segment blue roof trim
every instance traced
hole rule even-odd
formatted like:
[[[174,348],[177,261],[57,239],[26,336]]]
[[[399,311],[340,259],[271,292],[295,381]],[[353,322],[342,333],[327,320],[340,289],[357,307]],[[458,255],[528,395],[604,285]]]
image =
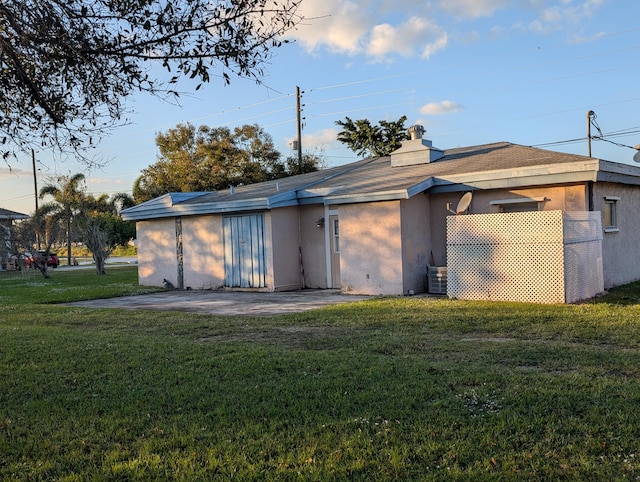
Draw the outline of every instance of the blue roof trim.
[[[170,210],[180,203],[192,199],[209,194],[209,192],[177,193],[172,192],[129,208],[123,209],[120,214],[123,220],[138,220],[152,218],[164,217],[162,213]]]
[[[324,198],[324,205],[339,204],[361,203],[377,201],[400,200],[409,198],[408,190],[397,190],[384,192],[360,194],[348,194],[332,196],[328,196]]]
[[[412,186],[407,189],[408,197],[412,197],[428,190],[434,185],[434,178],[431,177],[423,181]]]

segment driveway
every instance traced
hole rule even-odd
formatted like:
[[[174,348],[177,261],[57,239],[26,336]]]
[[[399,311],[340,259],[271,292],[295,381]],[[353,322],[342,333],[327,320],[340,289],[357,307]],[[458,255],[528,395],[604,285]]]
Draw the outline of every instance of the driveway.
[[[265,316],[305,311],[331,305],[353,302],[371,298],[368,296],[346,295],[337,290],[308,290],[270,293],[266,292],[243,292],[225,291],[189,290],[187,291],[169,291],[149,294],[74,302],[67,305],[97,308],[117,308],[135,310],[176,311],[233,316]]]

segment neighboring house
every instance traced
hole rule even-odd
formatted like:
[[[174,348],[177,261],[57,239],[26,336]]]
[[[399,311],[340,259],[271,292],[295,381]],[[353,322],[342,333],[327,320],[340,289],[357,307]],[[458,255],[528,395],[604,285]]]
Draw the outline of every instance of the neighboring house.
[[[10,268],[14,268],[14,266],[9,266],[12,259],[11,227],[14,220],[21,220],[28,219],[28,215],[23,214],[5,209],[0,208],[0,267],[5,269]]]
[[[421,138],[421,129],[414,129],[411,140],[387,157],[367,159],[322,171],[210,193],[171,193],[122,211],[123,219],[136,221],[140,284],[161,286],[165,278],[179,288],[208,289],[226,288],[280,291],[307,288],[339,288],[345,293],[397,295],[424,292],[427,266],[447,266],[447,220],[465,192],[474,193],[465,213],[478,214],[541,211],[582,212],[597,211],[602,213],[597,235],[599,260],[593,260],[593,266],[601,266],[601,286],[609,287],[640,279],[640,168],[598,159],[526,147],[505,142],[444,150],[435,149],[430,142]]]

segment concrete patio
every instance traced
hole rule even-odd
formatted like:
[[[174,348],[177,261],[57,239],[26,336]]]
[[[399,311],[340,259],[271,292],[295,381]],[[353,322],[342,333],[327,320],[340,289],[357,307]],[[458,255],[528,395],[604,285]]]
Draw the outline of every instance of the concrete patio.
[[[74,302],[67,305],[97,308],[116,308],[134,310],[177,311],[232,316],[267,316],[288,313],[300,312],[327,306],[358,301],[371,298],[367,296],[349,295],[342,294],[339,290],[306,290],[287,292],[252,292],[193,290],[180,291],[176,290],[149,294]]]

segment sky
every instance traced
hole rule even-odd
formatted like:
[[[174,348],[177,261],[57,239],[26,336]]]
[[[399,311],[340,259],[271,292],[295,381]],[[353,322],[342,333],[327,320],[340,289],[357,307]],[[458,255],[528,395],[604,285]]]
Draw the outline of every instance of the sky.
[[[128,192],[141,171],[159,159],[154,137],[182,123],[230,128],[257,123],[269,134],[284,157],[295,154],[289,145],[296,136],[296,86],[300,87],[303,119],[302,149],[323,156],[328,168],[354,161],[359,158],[335,138],[340,129],[335,122],[344,118],[394,121],[407,115],[405,126],[422,124],[434,146],[443,149],[504,141],[563,152],[587,155],[587,111],[595,112],[591,135],[602,133],[605,139],[591,141],[592,157],[630,164],[636,151],[631,147],[640,144],[640,25],[640,2],[623,0],[302,0],[298,13],[305,18],[287,37],[290,42],[273,51],[261,83],[232,77],[229,87],[217,76],[199,90],[180,96],[179,105],[141,94],[131,98],[129,122],[103,138],[94,154],[107,163],[101,169],[90,169],[72,159],[63,159],[49,151],[35,151],[37,188],[52,182],[54,176],[85,173],[87,192],[94,194]],[[0,207],[28,214],[35,210],[34,176],[30,154],[0,167]],[[185,81],[178,86],[185,92],[194,87]]]

